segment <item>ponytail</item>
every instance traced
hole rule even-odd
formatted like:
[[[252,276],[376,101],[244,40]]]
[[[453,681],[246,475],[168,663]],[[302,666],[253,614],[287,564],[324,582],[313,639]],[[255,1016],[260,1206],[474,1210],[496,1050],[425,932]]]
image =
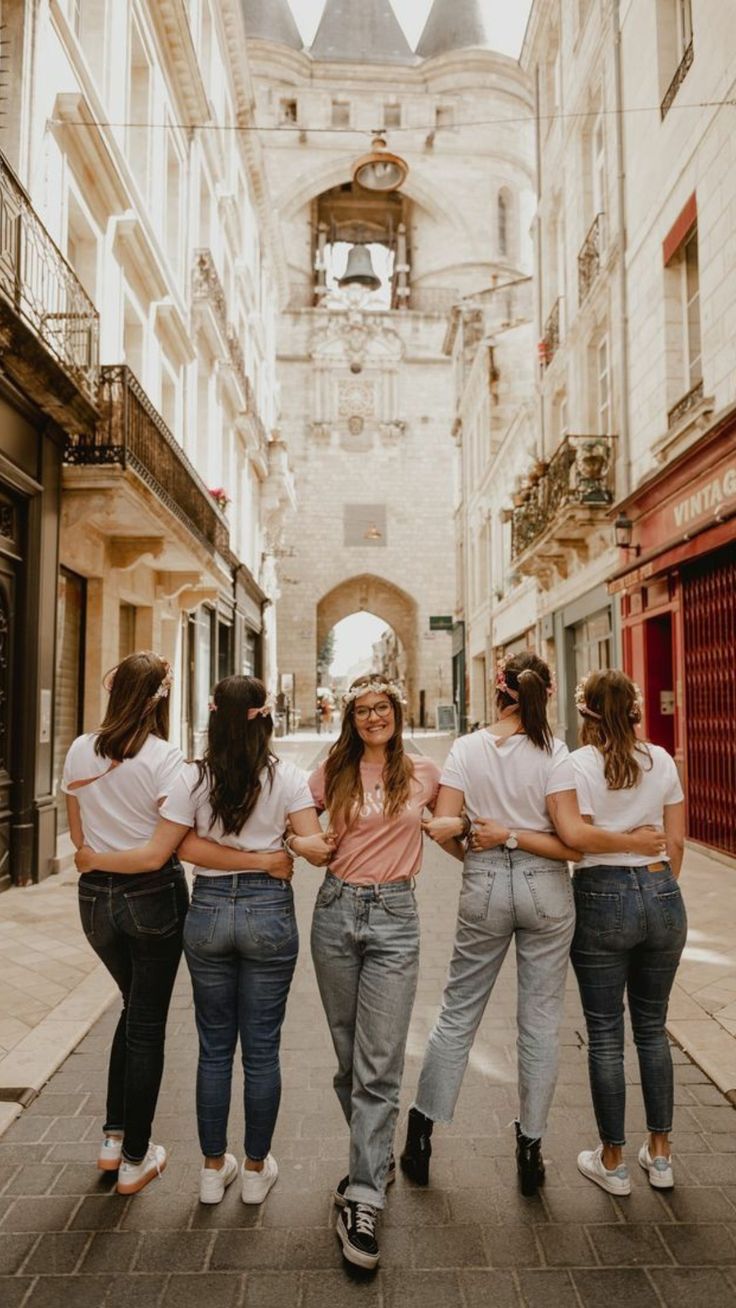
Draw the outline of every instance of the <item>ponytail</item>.
[[[499,710],[517,705],[523,731],[536,747],[549,753],[553,750],[554,738],[547,717],[548,700],[552,692],[552,679],[548,665],[532,651],[525,651],[507,659],[499,668],[496,683],[496,699]]]

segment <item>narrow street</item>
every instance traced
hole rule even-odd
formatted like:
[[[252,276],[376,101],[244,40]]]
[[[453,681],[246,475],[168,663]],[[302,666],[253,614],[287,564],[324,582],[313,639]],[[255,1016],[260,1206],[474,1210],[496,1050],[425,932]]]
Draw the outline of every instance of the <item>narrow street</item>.
[[[333,1056],[308,953],[309,918],[318,875],[300,864],[295,882],[303,944],[283,1038],[284,1094],[274,1150],[281,1170],[278,1184],[262,1208],[245,1208],[234,1185],[219,1207],[204,1209],[197,1202],[198,1155],[194,1110],[196,1042],[188,977],[183,964],[169,1021],[167,1066],[155,1133],[171,1152],[165,1175],[138,1197],[122,1198],[93,1166],[102,1122],[107,1047],[116,1018],[114,1008],[101,1018],[39,1096],[0,1140],[0,1302],[6,1308],[120,1308],[124,1305],[211,1308],[335,1308],[358,1303],[373,1308],[481,1308],[584,1308],[615,1303],[720,1308],[736,1303],[736,1184],[734,1180],[734,1110],[703,1073],[676,1048],[677,1108],[675,1143],[677,1189],[670,1195],[652,1192],[634,1157],[644,1125],[633,1056],[628,1067],[632,1091],[629,1116],[633,1192],[629,1199],[613,1200],[580,1177],[575,1166],[576,1151],[595,1142],[580,1008],[570,976],[561,1076],[545,1149],[549,1175],[542,1198],[524,1202],[516,1191],[513,1156],[515,1058],[513,966],[508,963],[480,1030],[453,1127],[437,1130],[430,1188],[417,1191],[400,1174],[389,1195],[381,1232],[381,1268],[371,1279],[345,1271],[333,1227],[332,1187],[346,1169],[347,1136],[331,1087]],[[431,846],[419,886],[423,931],[423,961],[406,1068],[401,1133],[425,1041],[439,1001],[450,949],[458,881],[457,867]],[[288,751],[306,765],[320,748],[315,742]],[[240,1145],[241,1109],[233,1106],[231,1146]],[[419,739],[417,745],[435,751],[441,743]]]

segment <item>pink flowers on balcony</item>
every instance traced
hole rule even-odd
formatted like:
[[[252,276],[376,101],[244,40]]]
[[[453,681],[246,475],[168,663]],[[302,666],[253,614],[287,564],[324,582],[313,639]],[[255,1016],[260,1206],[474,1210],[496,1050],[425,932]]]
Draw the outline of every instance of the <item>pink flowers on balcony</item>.
[[[231,502],[231,498],[227,492],[223,487],[217,487],[215,488],[210,488],[209,492],[221,511],[225,512]]]

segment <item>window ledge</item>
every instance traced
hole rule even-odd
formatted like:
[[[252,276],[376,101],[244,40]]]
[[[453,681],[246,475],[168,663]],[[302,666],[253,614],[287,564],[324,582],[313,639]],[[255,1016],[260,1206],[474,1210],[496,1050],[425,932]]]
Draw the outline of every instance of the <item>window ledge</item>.
[[[677,455],[683,452],[702,435],[707,426],[706,420],[712,413],[715,407],[715,399],[711,396],[703,396],[701,387],[700,397],[684,409],[679,419],[673,421],[672,416],[679,405],[669,412],[668,418],[669,426],[665,434],[652,445],[652,452],[659,464],[668,462]]]

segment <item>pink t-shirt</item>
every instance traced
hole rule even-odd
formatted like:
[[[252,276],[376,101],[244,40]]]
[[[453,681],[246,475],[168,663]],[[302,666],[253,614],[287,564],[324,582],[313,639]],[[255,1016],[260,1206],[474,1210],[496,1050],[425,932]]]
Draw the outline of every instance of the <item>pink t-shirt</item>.
[[[330,864],[330,871],[347,882],[363,885],[408,879],[416,875],[421,865],[423,835],[421,825],[425,807],[433,809],[439,786],[440,770],[434,762],[424,757],[412,757],[414,776],[411,782],[411,797],[404,809],[395,819],[387,818],[383,811],[384,795],[381,764],[361,763],[361,776],[364,793],[364,803],[358,816],[347,830],[339,823],[333,827],[339,839],[335,854]],[[325,807],[323,763],[309,777],[309,785],[317,808],[322,811]]]

